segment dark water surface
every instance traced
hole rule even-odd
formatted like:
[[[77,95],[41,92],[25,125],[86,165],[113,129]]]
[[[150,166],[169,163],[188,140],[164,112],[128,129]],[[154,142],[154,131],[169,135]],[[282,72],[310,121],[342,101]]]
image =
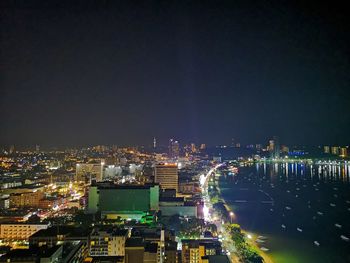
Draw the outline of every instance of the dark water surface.
[[[268,253],[277,262],[293,262],[297,263],[312,262],[350,262],[350,241],[345,241],[344,237],[350,238],[350,185],[349,178],[350,166],[345,163],[334,165],[311,165],[303,163],[261,163],[239,168],[239,173],[234,176],[221,176],[219,183],[222,196],[235,212],[236,216],[235,220],[246,230],[256,234],[266,236],[267,240],[259,245],[269,249]]]

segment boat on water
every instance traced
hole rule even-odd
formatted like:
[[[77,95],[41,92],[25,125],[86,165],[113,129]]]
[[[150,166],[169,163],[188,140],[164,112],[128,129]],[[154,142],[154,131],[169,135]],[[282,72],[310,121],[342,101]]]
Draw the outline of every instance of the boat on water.
[[[300,228],[297,228],[297,231],[302,232],[304,231]]]
[[[319,215],[323,215],[323,212],[318,211],[317,214]]]
[[[291,210],[291,207],[287,206],[284,208],[287,210]]]
[[[286,227],[283,223],[281,226],[284,230]]]
[[[269,249],[265,247],[262,247],[260,248],[261,250],[267,252],[265,251],[269,251]]]
[[[256,239],[256,242],[259,243],[264,243],[265,241],[266,240]]]
[[[330,203],[331,208],[332,207],[333,207],[337,206],[333,203]]]
[[[346,237],[348,236],[342,235],[341,234],[340,238],[345,241],[348,242],[349,242],[350,238]]]
[[[257,239],[263,240],[267,240],[268,238],[264,236],[258,236]]]
[[[314,243],[316,246],[320,246],[320,243],[318,241],[314,241]]]
[[[337,223],[336,222],[335,227],[340,228],[342,228],[342,225],[341,225]]]

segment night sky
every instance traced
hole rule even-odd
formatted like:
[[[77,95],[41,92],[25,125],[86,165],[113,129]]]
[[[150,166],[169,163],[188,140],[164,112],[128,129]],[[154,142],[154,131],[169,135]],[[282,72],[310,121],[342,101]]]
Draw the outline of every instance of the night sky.
[[[232,137],[243,143],[264,143],[274,135],[279,135],[282,144],[350,144],[350,21],[347,8],[333,1],[327,6],[314,1],[203,1],[147,1],[141,4],[133,4],[128,1],[76,1],[10,1],[1,1],[0,78],[0,144],[62,146],[94,145],[98,144],[151,145],[154,135],[162,144],[172,137],[184,142],[206,143],[210,145],[230,143]]]

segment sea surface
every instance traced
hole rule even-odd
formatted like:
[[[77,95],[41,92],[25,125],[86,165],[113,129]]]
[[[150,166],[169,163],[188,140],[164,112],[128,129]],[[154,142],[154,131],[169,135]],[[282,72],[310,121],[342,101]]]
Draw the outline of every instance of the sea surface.
[[[345,239],[350,237],[350,164],[343,162],[338,164],[277,163],[261,163],[240,167],[237,175],[224,174],[219,180],[220,191],[222,196],[235,213],[234,221],[240,224],[242,228],[252,233],[255,239],[259,236],[267,237],[258,240],[260,246],[268,249],[268,253],[276,263],[304,263],[323,262],[327,263],[338,262],[350,262],[350,240]]]

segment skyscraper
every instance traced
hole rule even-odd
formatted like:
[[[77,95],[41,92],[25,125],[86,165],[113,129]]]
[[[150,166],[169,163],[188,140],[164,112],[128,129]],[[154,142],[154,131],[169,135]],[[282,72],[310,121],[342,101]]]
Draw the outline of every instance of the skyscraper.
[[[178,189],[178,168],[176,163],[160,163],[155,166],[155,183],[159,183],[162,190],[163,189],[175,189],[177,193]]]
[[[178,158],[179,156],[180,149],[179,144],[179,142],[173,139],[170,139],[169,142],[168,151],[169,149],[169,157],[172,158]]]
[[[274,158],[278,158],[277,159],[280,157],[280,147],[279,138],[277,136],[273,136],[274,144]]]

